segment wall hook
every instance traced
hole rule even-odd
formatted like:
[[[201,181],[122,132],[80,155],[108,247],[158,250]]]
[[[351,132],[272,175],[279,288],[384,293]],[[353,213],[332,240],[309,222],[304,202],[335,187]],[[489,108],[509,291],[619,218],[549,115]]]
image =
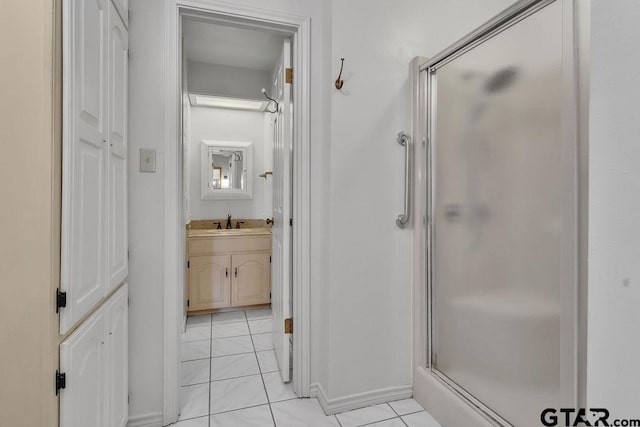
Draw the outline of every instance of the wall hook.
[[[272,113],[277,113],[279,110],[279,102],[269,96],[265,88],[262,88],[261,91],[265,98],[274,103],[275,103],[275,108],[274,110],[270,110],[268,105],[267,104],[266,110],[267,112]]]
[[[341,66],[339,75],[337,78],[335,82],[335,85],[336,89],[341,90],[343,86],[344,82],[345,81],[341,79],[342,73],[343,72],[344,60],[346,58],[341,58]]]

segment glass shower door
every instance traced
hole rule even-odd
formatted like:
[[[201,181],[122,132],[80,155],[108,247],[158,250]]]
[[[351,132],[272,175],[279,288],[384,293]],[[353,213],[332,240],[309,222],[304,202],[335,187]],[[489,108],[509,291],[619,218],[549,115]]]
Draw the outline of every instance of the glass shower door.
[[[435,66],[430,74],[432,199],[431,280],[431,361],[434,372],[457,389],[477,400],[509,423],[518,426],[538,426],[543,408],[559,406],[561,390],[561,307],[563,215],[566,187],[563,183],[563,54],[562,1],[556,1],[463,53]]]

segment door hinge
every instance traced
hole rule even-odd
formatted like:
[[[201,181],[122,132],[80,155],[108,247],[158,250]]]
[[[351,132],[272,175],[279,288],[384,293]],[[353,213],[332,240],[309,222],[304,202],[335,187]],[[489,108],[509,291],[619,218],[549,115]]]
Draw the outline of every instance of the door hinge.
[[[55,376],[56,395],[58,395],[60,390],[66,388],[66,375],[65,373],[61,373],[57,370],[56,369]]]
[[[127,402],[129,405],[130,403],[130,395],[128,395]]]
[[[190,305],[190,301],[188,298],[187,303],[188,308]]]
[[[270,256],[269,261],[271,264],[272,262],[272,256]]]
[[[127,49],[127,59],[130,60],[131,54],[131,49]]]
[[[67,292],[61,292],[59,288],[56,291],[56,313],[59,313],[59,309],[62,308],[66,307],[67,301]]]
[[[294,219],[290,218],[289,223],[290,226],[293,226],[293,220]]]
[[[130,250],[128,250],[127,253],[127,259],[130,260]]]
[[[286,318],[288,319],[284,319],[284,333],[289,334],[293,333],[293,319],[291,318]]]
[[[190,268],[190,261],[188,261],[187,264],[187,268]]]
[[[285,83],[292,84],[293,82],[293,68],[286,68],[285,73]]]

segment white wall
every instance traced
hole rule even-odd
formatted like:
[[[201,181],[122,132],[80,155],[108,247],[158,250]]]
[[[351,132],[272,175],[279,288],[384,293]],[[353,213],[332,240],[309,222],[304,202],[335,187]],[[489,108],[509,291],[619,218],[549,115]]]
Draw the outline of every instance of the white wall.
[[[188,87],[189,92],[252,99],[264,99],[260,89],[269,87],[270,77],[269,72],[214,64],[208,64],[199,62],[189,61]]]
[[[640,4],[635,0],[592,0],[590,121],[589,178],[589,271],[588,358],[587,399],[589,407],[606,407],[617,417],[640,418],[640,370],[637,365],[640,352],[640,264],[638,260],[640,253],[640,110],[638,106],[640,91],[638,72],[640,65]]]
[[[331,399],[387,388],[411,384],[411,227],[401,231],[394,223],[403,206],[403,149],[395,142],[397,131],[410,130],[410,98],[409,62],[413,57],[434,55],[511,4],[511,0],[474,1],[408,0],[390,2],[363,0],[334,0],[332,18],[333,51],[331,67],[337,76],[340,57],[345,58],[343,91],[333,89],[330,175],[331,185],[329,310],[325,318],[329,329],[322,341],[329,349],[327,379],[321,384]]]
[[[164,20],[163,3],[152,0],[137,0],[130,3],[132,20],[129,27],[129,43],[131,54],[129,69],[130,94],[129,103],[129,242],[130,246],[129,277],[130,308],[129,312],[130,396],[130,417],[134,419],[140,416],[154,417],[162,414],[163,362],[163,271],[164,217],[163,213],[164,193],[163,149],[164,143],[164,93],[164,59],[163,34]],[[157,173],[139,173],[139,148],[157,149]]]
[[[257,175],[266,171],[265,160],[265,146],[266,138],[272,135],[265,135],[265,122],[268,113],[200,107],[192,107],[190,115],[190,145],[189,149],[190,177],[190,219],[223,219],[230,213],[233,218],[256,219],[266,219],[272,216],[270,199],[267,199],[267,188],[271,182],[271,176],[268,182]],[[249,142],[253,143],[253,173],[247,177],[252,180],[253,190],[253,198],[249,200],[201,200],[201,145],[203,140]]]

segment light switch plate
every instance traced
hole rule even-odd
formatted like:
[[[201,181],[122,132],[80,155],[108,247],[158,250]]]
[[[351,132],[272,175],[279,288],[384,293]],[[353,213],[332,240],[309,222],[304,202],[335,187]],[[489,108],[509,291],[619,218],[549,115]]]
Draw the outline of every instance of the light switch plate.
[[[140,149],[140,163],[139,168],[140,172],[147,173],[156,173],[156,149]]]

